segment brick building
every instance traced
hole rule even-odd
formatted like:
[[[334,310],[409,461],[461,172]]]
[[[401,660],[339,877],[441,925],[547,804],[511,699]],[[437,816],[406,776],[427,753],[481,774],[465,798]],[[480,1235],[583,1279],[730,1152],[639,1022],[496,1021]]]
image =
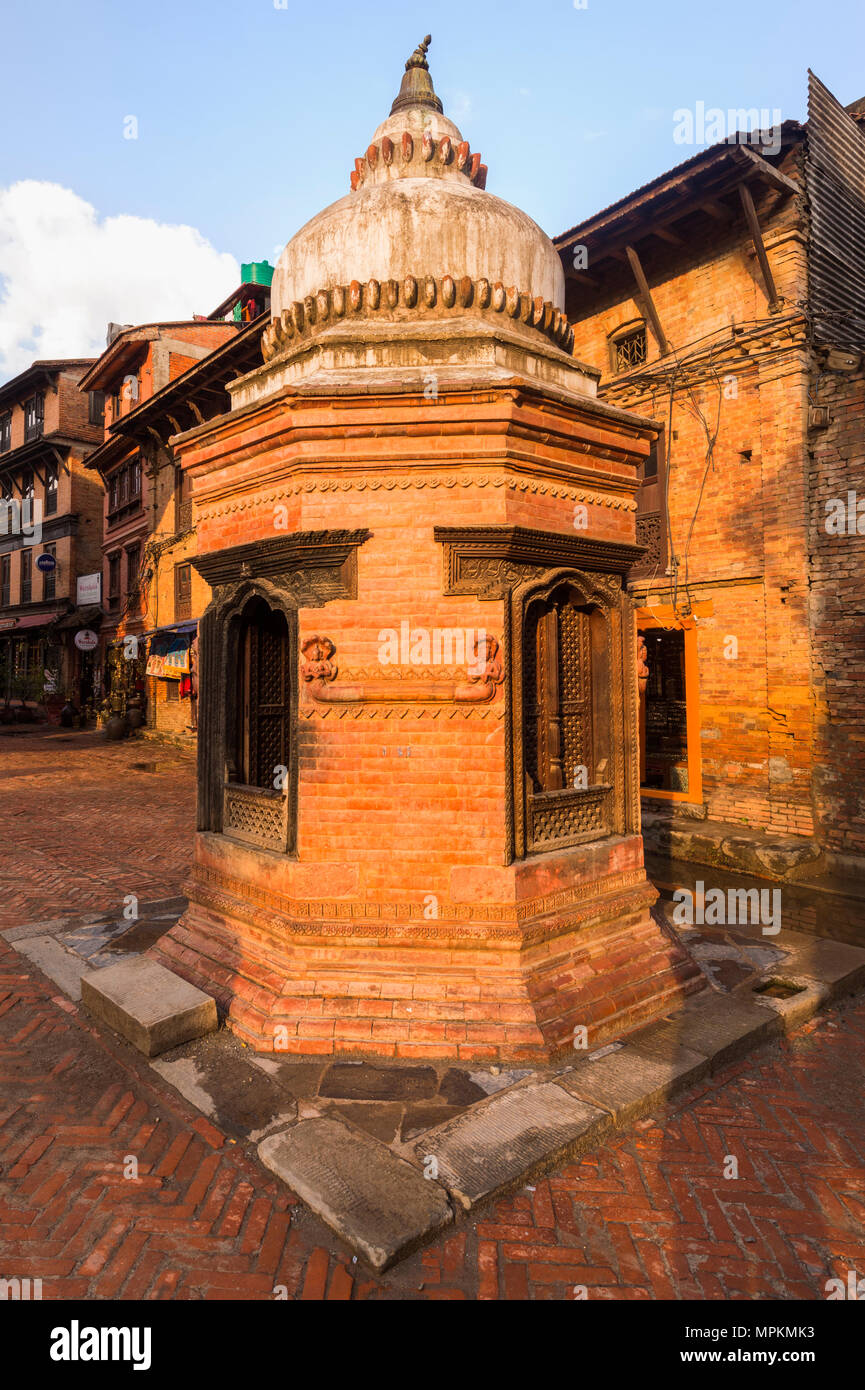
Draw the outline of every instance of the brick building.
[[[827,533],[829,504],[865,489],[862,355],[865,350],[865,132],[812,75],[808,124],[784,123],[771,143],[742,132],[694,157],[556,239],[568,281],[567,305],[578,355],[601,370],[600,398],[654,418],[661,427],[657,447],[644,467],[636,505],[637,535],[648,551],[628,579],[645,648],[641,728],[644,825],[647,843],[699,861],[793,876],[826,866],[856,867],[865,848],[865,704],[861,697],[865,600],[861,532]]]
[[[80,630],[100,627],[98,597],[78,607],[78,580],[97,573],[101,563],[102,490],[85,463],[103,436],[101,393],[84,393],[78,388],[93,359],[40,360],[0,388],[0,700],[6,707],[41,706],[54,715],[68,698],[80,709],[92,699],[94,673],[92,652],[78,649],[73,638]]]
[[[272,267],[266,262],[243,264],[241,285],[206,318],[197,316],[192,322],[109,330],[109,347],[81,388],[88,389],[97,378],[109,394],[104,443],[89,462],[102,473],[105,484],[106,627],[104,644],[107,704],[125,714],[129,698],[143,699],[148,729],[187,740],[195,736],[194,654],[197,619],[209,600],[209,588],[190,565],[196,549],[190,500],[170,442],[172,436],[221,412],[228,406],[227,383],[260,360],[260,338],[269,304]]]
[[[188,482],[173,452],[172,437],[225,412],[230,406],[228,384],[261,362],[261,335],[268,320],[263,309],[257,320],[237,320],[237,331],[185,372],[119,418],[111,434],[118,448],[137,449],[150,491],[151,505],[142,563],[149,574],[145,626],[139,639],[140,660],[146,663],[147,731],[185,741],[194,740],[196,725],[196,626],[211,597],[210,587],[194,567],[197,545]]]
[[[87,467],[102,479],[104,515],[101,564],[103,617],[100,650],[103,693],[115,708],[123,712],[129,697],[144,701],[145,660],[134,656],[135,644],[124,647],[124,637],[138,637],[155,625],[155,595],[151,587],[155,571],[148,553],[149,539],[167,523],[165,513],[173,510],[173,497],[156,486],[156,477],[146,464],[138,436],[118,429],[126,417],[238,332],[235,323],[203,319],[134,326],[110,325],[106,350],[80,381],[80,392],[102,392],[106,404],[102,443],[87,460]]]

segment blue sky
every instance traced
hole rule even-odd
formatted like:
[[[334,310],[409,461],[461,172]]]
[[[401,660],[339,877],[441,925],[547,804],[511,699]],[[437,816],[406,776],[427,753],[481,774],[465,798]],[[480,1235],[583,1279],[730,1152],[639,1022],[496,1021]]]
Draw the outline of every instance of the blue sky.
[[[579,10],[572,0],[424,0],[380,0],[373,6],[338,0],[151,0],[145,5],[44,0],[36,9],[21,4],[3,16],[6,61],[0,92],[0,189],[31,180],[68,190],[100,220],[125,217],[196,228],[210,248],[207,272],[193,292],[201,297],[231,273],[229,260],[275,259],[277,249],[317,210],[348,191],[348,172],[391,107],[408,54],[428,30],[433,34],[429,66],[446,110],[490,167],[488,189],[528,211],[552,236],[691,154],[673,141],[673,110],[694,105],[780,109],[783,119],[805,117],[806,70],[809,65],[845,104],[865,94],[865,7],[860,0],[787,1],[771,6],[736,0],[710,7],[687,0],[590,0]],[[3,257],[3,241],[23,237],[32,211],[3,218],[0,207],[0,277],[7,289],[21,271],[22,255]],[[39,212],[41,255],[63,258],[63,206],[54,214],[44,199]],[[107,256],[104,266],[122,300],[121,272]],[[124,139],[124,119],[137,118],[138,139]],[[177,275],[194,262],[189,245],[180,252]],[[39,276],[32,265],[25,276],[32,295]],[[48,341],[36,333],[18,354]],[[170,262],[170,240],[163,238],[161,254]],[[85,294],[91,270],[78,273]],[[115,318],[133,310],[120,303]],[[117,247],[122,227],[112,224]]]

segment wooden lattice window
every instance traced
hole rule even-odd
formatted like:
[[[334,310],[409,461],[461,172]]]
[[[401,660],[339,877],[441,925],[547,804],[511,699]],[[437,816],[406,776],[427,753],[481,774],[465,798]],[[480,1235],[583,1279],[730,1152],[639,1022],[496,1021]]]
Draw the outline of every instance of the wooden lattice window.
[[[528,850],[536,851],[563,847],[609,834],[608,721],[606,681],[606,626],[599,611],[584,605],[566,588],[544,600],[532,602],[525,617],[523,649],[523,748]]]
[[[223,792],[223,832],[231,837],[282,853],[290,850],[292,838],[292,806],[291,787],[293,751],[291,745],[292,709],[290,638],[286,615],[270,608],[262,599],[254,599],[245,607],[236,627],[236,679],[229,719],[231,753],[226,761],[226,780]]]
[[[593,771],[591,691],[592,687],[589,613],[560,601],[548,604],[536,604],[530,612],[526,632],[526,766],[535,791],[559,790],[584,779],[583,768],[591,781]]]
[[[646,325],[642,319],[634,319],[619,326],[608,335],[609,367],[613,375],[626,372],[645,363],[648,355],[648,343]]]
[[[646,362],[647,354],[647,338],[645,326],[641,326],[616,338],[613,343],[614,364],[616,372],[623,372]]]
[[[269,609],[261,602],[246,616],[241,630],[238,708],[241,716],[238,724],[237,781],[244,785],[272,789],[277,778],[277,769],[287,766],[289,751],[290,689],[288,653],[288,630],[284,615]]]

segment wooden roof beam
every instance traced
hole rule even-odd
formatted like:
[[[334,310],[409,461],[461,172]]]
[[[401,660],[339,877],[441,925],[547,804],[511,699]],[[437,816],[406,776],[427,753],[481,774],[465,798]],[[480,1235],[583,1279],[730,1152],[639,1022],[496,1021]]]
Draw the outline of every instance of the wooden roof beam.
[[[670,349],[640,261],[634,246],[628,245],[625,249],[627,257],[645,305],[649,321],[660,348],[662,356],[667,355]]]
[[[569,281],[575,284],[593,288],[597,288],[601,285],[602,281],[595,276],[591,275],[586,271],[567,270],[565,274],[566,281]]]
[[[786,193],[798,194],[800,190],[799,185],[754,151],[745,146],[736,146],[737,150],[747,163],[751,165],[750,173],[761,177]]]
[[[780,300],[769,263],[756,211],[750,191],[744,182],[738,186],[745,217],[760,267],[769,304],[770,311],[777,311],[781,306]]]
[[[669,225],[659,225],[651,229],[652,234],[669,244],[674,246],[680,248],[686,245],[685,239],[678,234],[672,231]]]
[[[715,220],[724,225],[729,225],[733,219],[733,215],[730,209],[716,199],[709,199],[699,204],[700,209]]]

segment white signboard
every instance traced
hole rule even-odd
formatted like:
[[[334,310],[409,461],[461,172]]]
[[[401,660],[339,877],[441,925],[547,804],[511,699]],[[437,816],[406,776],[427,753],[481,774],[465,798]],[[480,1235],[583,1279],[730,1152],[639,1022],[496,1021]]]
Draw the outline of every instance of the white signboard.
[[[74,641],[75,645],[79,650],[86,651],[93,651],[98,645],[98,637],[96,633],[88,629],[83,629],[75,634]]]
[[[102,574],[98,572],[93,574],[77,577],[76,604],[82,606],[101,603]]]

